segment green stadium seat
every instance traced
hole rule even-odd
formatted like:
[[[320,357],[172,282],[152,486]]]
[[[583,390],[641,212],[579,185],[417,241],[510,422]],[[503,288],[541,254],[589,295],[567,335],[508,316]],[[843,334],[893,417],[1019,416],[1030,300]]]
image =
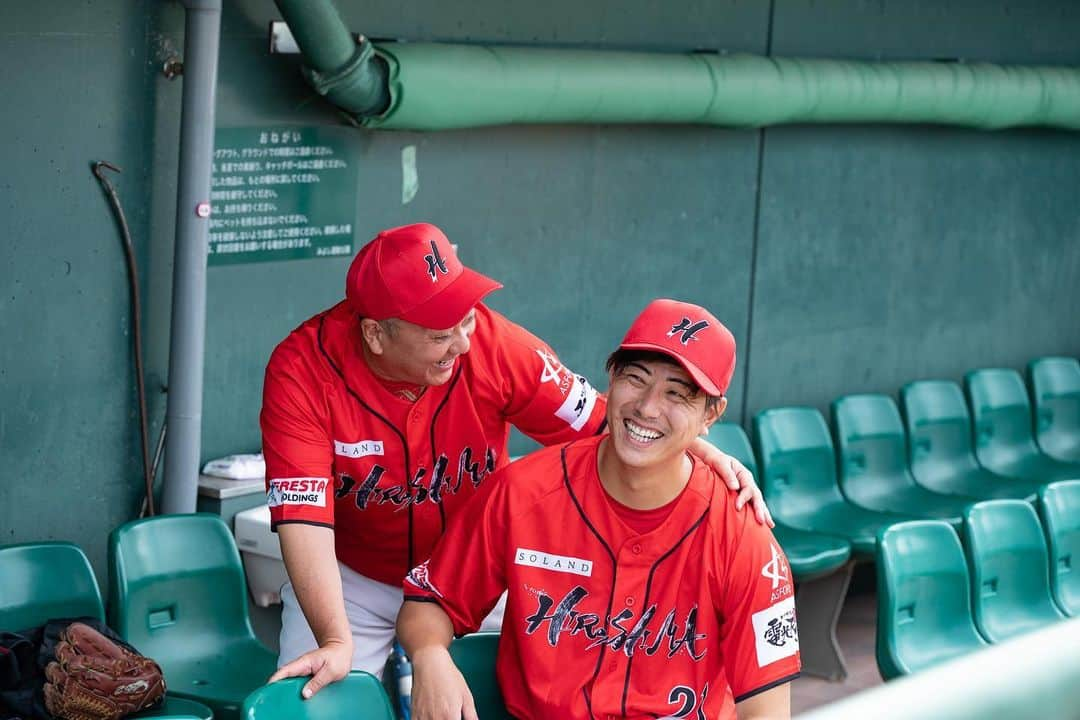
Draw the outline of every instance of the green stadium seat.
[[[160,663],[172,694],[207,704],[219,720],[239,719],[243,700],[255,689],[263,685],[276,668],[276,655],[256,639],[248,616],[247,593],[240,557],[231,533],[218,515],[206,514],[168,515],[130,522],[111,532],[108,551],[110,583],[109,624],[124,638]]]
[[[983,647],[987,644],[975,627],[970,600],[970,577],[963,549],[955,531],[946,521],[922,520],[895,524],[880,531],[877,555],[877,633],[876,654],[879,671],[885,680],[916,672]]]
[[[975,457],[972,442],[972,424],[967,404],[959,384],[944,380],[925,380],[906,384],[901,391],[901,404],[909,440],[909,461],[912,473],[917,483],[935,492],[965,495],[980,499],[1011,498],[1034,502],[1042,483],[998,475],[980,465]]]
[[[979,631],[986,640],[997,643],[1065,618],[1050,596],[1047,543],[1036,513],[1031,504],[1018,500],[990,500],[974,504],[966,514],[963,528],[965,549],[972,572],[972,587],[974,618]]]
[[[803,581],[822,577],[838,570],[848,562],[851,554],[850,542],[839,536],[801,530],[788,526],[777,519],[774,534],[784,551],[796,580]],[[750,442],[741,426],[734,423],[714,423],[708,434],[709,441],[721,450],[740,461],[757,479],[758,469]]]
[[[0,616],[0,630],[16,631],[40,626],[52,619],[83,617],[104,618],[104,610],[100,590],[88,559],[77,545],[66,542],[43,542],[12,545],[0,548]]]
[[[381,682],[374,676],[365,672],[353,671],[340,681],[327,686],[310,699],[304,700],[300,692],[310,678],[289,678],[257,688],[247,696],[243,703],[243,720],[395,720],[395,715]]]
[[[1069,462],[1080,462],[1080,360],[1068,357],[1042,357],[1029,362],[1028,370],[1034,405],[1036,424],[1035,428],[1037,442],[1042,452],[1056,459]]]
[[[1023,478],[1044,483],[1068,479],[1080,479],[1080,463],[1068,463],[1056,460],[1040,452],[1034,440],[1031,409],[1026,388],[1019,373],[1011,369],[989,368],[969,372],[965,377],[965,384],[973,419],[975,436],[975,451],[980,464],[1001,475]]]
[[[834,433],[837,442],[840,485],[844,495],[855,504],[871,510],[902,513],[917,518],[946,520],[959,530],[964,511],[976,499],[963,496],[935,493],[917,484],[908,468],[905,432],[895,403],[891,397],[879,394],[859,394],[840,397],[831,404]]]
[[[833,680],[843,679],[848,673],[836,636],[836,627],[853,570],[851,543],[842,537],[794,528],[777,519],[773,534],[787,557],[794,580],[798,583],[795,600],[800,623],[803,672]],[[757,477],[758,469],[749,440],[741,427],[734,423],[714,423],[709,430],[709,440],[717,447],[740,461]]]
[[[13,632],[38,627],[54,619],[88,617],[103,621],[105,616],[100,590],[88,558],[76,544],[65,542],[42,542],[10,545],[0,549],[0,630]],[[203,704],[168,695],[160,707],[131,715],[130,718],[152,718],[180,720],[211,720],[213,713]],[[147,654],[142,648],[135,646],[141,652]]]
[[[807,531],[838,535],[850,541],[856,559],[873,560],[879,529],[884,526],[913,518],[899,514],[870,511],[847,502],[841,494],[836,479],[835,454],[829,431],[820,412],[809,407],[781,407],[763,410],[755,416],[754,431],[761,462],[760,483],[767,503],[776,521],[789,527]]]
[[[1059,608],[1069,617],[1080,617],[1080,538],[1080,481],[1061,481],[1046,486],[1040,494],[1040,507],[1050,553],[1050,583],[1053,596]]]
[[[495,667],[500,633],[490,632],[480,632],[454,639],[449,648],[452,659],[464,677],[472,693],[478,716],[484,720],[513,720],[505,706],[495,673]]]

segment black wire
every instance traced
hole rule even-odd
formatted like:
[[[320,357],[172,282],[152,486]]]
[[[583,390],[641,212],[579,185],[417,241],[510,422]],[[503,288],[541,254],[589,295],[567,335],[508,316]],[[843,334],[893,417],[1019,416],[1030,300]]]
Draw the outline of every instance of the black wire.
[[[105,189],[121,229],[128,274],[130,297],[132,309],[133,345],[137,390],[140,414],[140,434],[146,497],[144,501],[149,516],[156,515],[153,496],[153,482],[149,452],[146,392],[144,383],[141,332],[141,314],[136,260],[128,224],[116,191],[104,173],[104,168],[118,173],[123,172],[120,168],[106,161],[99,161],[93,164],[93,172]]]

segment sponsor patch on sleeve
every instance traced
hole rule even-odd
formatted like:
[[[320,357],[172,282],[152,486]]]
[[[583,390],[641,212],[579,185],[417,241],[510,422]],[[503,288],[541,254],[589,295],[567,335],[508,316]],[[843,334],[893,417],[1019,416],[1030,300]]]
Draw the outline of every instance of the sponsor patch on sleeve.
[[[431,583],[429,572],[428,561],[424,561],[423,563],[413,568],[409,573],[407,577],[407,581],[412,584],[421,589],[431,593],[441,598],[443,597],[442,593]]]
[[[574,430],[579,430],[588,422],[596,402],[597,394],[585,377],[580,375],[574,375],[572,384],[561,406],[556,410],[555,415],[564,421]]]
[[[795,654],[799,649],[798,629],[796,624],[794,598],[788,598],[752,615],[751,619],[754,633],[758,666],[763,667],[771,663]]]
[[[286,478],[270,480],[267,495],[267,503],[269,507],[276,507],[286,505],[308,505],[322,507],[326,507],[326,494],[328,483],[327,478],[302,477],[298,478]]]

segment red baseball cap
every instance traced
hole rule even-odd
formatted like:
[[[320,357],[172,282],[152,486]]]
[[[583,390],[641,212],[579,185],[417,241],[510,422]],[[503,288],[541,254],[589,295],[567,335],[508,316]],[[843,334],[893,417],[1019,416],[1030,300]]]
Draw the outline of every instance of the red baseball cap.
[[[723,396],[729,385],[736,364],[736,344],[732,333],[709,312],[698,305],[667,299],[658,299],[651,302],[636,318],[620,345],[620,349],[656,351],[671,356],[679,363],[706,394],[718,397]]]
[[[350,307],[362,317],[378,320],[397,318],[430,329],[444,329],[454,327],[487,294],[503,286],[499,283],[466,267],[461,263],[445,234],[433,224],[418,223],[382,231],[361,249],[351,264],[346,277],[346,298]]]

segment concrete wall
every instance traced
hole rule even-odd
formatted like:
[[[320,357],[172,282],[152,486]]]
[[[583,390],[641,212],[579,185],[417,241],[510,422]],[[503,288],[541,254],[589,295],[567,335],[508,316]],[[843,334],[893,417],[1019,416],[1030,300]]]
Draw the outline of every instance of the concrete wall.
[[[464,260],[507,284],[491,303],[552,343],[568,363],[603,385],[602,362],[632,317],[650,298],[665,294],[705,304],[730,325],[741,345],[729,417],[746,422],[762,407],[793,403],[823,406],[840,393],[890,391],[917,377],[952,377],[980,364],[1020,367],[1036,354],[1080,354],[1080,135],[1038,129],[992,133],[933,127],[778,127],[761,131],[690,127],[510,127],[442,133],[355,132],[357,246],[382,227],[423,219],[439,223],[459,245]],[[183,13],[176,3],[43,1],[0,8],[0,62],[5,66],[0,237],[0,542],[69,538],[83,545],[103,569],[106,532],[137,512],[141,483],[126,277],[116,227],[88,164],[105,158],[125,167],[117,181],[135,237],[141,271],[153,435],[164,416],[179,106],[182,81],[163,78],[160,63],[182,48]],[[1080,64],[1080,6],[1070,0],[1026,2],[810,0],[645,2],[447,3],[339,0],[349,26],[372,37],[665,50],[708,49],[858,59],[960,59],[1018,63]],[[257,421],[262,370],[272,346],[306,317],[341,298],[347,259],[316,259],[209,268],[203,458],[259,449]],[[267,24],[278,16],[271,0],[239,0],[225,4],[217,126],[340,125],[339,117],[301,81],[295,57],[267,54]],[[419,194],[402,205],[401,149],[416,145]]]

